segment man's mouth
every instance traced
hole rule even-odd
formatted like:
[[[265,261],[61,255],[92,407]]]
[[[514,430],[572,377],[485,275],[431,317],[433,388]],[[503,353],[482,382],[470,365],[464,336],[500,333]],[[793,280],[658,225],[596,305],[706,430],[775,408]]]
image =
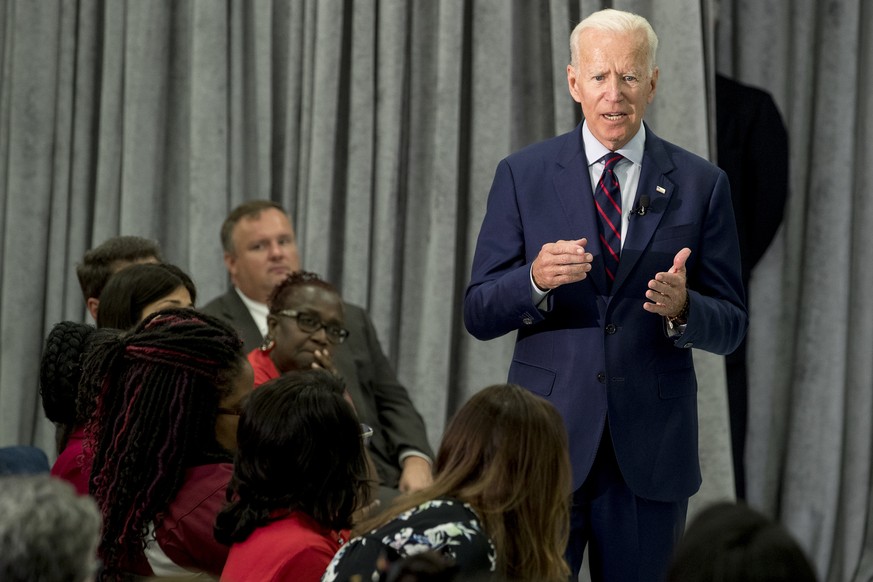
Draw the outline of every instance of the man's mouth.
[[[603,118],[604,117],[608,120],[613,121],[617,121],[626,116],[626,114],[622,113],[611,113],[607,114],[603,114]]]

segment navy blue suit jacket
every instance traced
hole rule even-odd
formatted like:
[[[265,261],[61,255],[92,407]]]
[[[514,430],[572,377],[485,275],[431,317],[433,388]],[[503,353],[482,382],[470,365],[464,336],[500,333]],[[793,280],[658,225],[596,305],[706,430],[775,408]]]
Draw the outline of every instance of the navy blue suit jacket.
[[[504,159],[497,167],[477,245],[464,307],[465,327],[478,339],[490,339],[517,330],[517,339],[508,379],[551,401],[563,415],[567,427],[575,487],[580,486],[589,472],[608,416],[616,457],[625,481],[637,496],[662,501],[682,501],[698,490],[701,480],[698,456],[697,386],[690,346],[725,355],[735,349],[746,332],[747,320],[736,231],[727,176],[713,164],[655,136],[648,127],[637,198],[646,193],[652,199],[647,214],[631,216],[611,297],[607,295],[596,214],[580,124],[574,131],[528,147]],[[558,287],[548,295],[549,311],[538,310],[531,298],[530,266],[544,243],[587,237],[587,250],[594,255],[593,268],[583,281]],[[642,309],[649,280],[672,266],[675,254],[685,246],[692,250],[687,266],[690,307],[687,329],[678,341],[667,338],[663,318]]]

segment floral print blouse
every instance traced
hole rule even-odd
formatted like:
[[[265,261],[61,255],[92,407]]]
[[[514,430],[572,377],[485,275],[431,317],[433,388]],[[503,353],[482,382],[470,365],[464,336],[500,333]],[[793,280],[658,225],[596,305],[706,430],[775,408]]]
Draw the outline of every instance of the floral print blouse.
[[[496,553],[493,543],[484,531],[479,518],[470,505],[450,498],[441,498],[426,502],[401,514],[386,524],[364,535],[355,538],[341,548],[331,562],[322,578],[322,582],[343,582],[355,577],[364,582],[378,582],[384,573],[377,564],[381,556],[390,565],[408,557],[428,551],[436,552],[456,565],[460,574],[468,575],[496,571]]]

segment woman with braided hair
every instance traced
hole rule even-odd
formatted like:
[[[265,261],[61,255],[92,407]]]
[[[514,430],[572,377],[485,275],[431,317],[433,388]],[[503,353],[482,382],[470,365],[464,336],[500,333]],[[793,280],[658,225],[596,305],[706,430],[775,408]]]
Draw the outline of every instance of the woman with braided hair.
[[[89,488],[103,514],[104,527],[98,553],[104,565],[103,579],[120,580],[131,574],[142,576],[167,576],[199,572],[218,577],[229,550],[213,538],[213,523],[225,499],[225,491],[231,475],[236,428],[241,401],[252,390],[252,371],[241,351],[242,343],[235,331],[221,321],[189,309],[172,309],[154,312],[129,333],[99,341],[89,352],[83,366],[83,385],[101,386],[94,413],[85,428],[86,442],[94,454]]]
[[[115,330],[96,330],[93,326],[71,321],[62,321],[53,326],[46,339],[40,362],[40,393],[45,416],[56,425],[56,440],[58,456],[51,468],[51,474],[71,483],[80,495],[88,494],[88,472],[84,468],[86,464],[83,450],[84,424],[88,417],[88,407],[81,409],[77,406],[79,383],[82,373],[81,363],[85,353],[98,337],[118,334]]]

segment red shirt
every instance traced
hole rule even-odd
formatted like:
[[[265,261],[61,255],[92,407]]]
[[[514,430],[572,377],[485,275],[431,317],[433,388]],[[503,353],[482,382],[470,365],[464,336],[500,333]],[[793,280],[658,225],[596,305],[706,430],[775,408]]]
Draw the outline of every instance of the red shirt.
[[[84,431],[83,427],[76,427],[70,436],[66,446],[57,458],[50,471],[51,475],[70,482],[80,495],[87,495],[89,491],[90,468],[91,460],[85,456],[84,446]]]
[[[287,517],[258,528],[244,541],[233,544],[221,575],[221,582],[319,582],[333,556],[349,538],[349,531],[336,532],[323,527],[303,512],[294,512]]]
[[[272,379],[277,378],[281,375],[270,357],[269,353],[261,350],[258,348],[249,353],[247,357],[254,371],[254,386],[256,387]]]

